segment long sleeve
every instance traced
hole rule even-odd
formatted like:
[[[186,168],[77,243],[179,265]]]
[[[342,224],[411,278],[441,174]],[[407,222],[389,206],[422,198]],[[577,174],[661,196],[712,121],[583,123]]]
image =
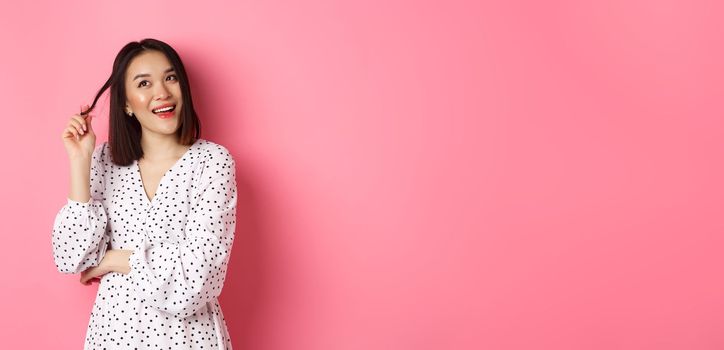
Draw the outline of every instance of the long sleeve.
[[[90,267],[99,265],[106,252],[109,239],[107,232],[107,214],[101,201],[105,192],[104,181],[104,159],[105,143],[96,147],[92,155],[90,174],[90,191],[91,197],[89,201],[84,203],[67,198],[67,202],[56,215],[52,232],[52,244],[54,261],[59,272],[69,274],[79,273]]]
[[[236,222],[237,191],[235,173],[235,162],[227,150],[220,146],[211,150],[201,166],[198,184],[192,193],[191,204],[185,225],[183,239],[178,242],[149,240],[147,235],[144,240],[144,245],[134,250],[129,259],[131,270],[129,275],[136,292],[140,298],[156,309],[181,317],[192,315],[204,305],[220,295],[225,278],[234,237]]]

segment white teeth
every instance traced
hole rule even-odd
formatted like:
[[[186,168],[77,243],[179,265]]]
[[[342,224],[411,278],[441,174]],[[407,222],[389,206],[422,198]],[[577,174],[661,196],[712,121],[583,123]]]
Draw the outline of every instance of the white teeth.
[[[152,110],[153,113],[157,113],[169,111],[174,109],[176,107],[174,106],[169,106],[164,108]]]

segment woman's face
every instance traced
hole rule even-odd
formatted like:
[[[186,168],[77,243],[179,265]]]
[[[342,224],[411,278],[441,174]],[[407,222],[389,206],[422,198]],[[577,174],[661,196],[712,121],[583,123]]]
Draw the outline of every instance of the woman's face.
[[[174,134],[180,125],[179,117],[182,104],[181,88],[175,71],[165,55],[159,51],[151,50],[140,54],[132,59],[126,72],[125,81],[126,95],[127,99],[125,109],[126,114],[132,112],[141,124],[144,133]],[[172,112],[158,113],[152,112],[166,105],[174,105]]]

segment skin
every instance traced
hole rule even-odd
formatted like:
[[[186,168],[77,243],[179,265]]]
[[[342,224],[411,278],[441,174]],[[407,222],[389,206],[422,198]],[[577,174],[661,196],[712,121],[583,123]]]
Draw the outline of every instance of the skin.
[[[141,144],[144,155],[138,162],[147,196],[152,199],[163,174],[177,162],[190,146],[180,144],[178,138],[175,134],[180,125],[179,115],[183,103],[180,85],[174,71],[166,72],[172,66],[164,54],[157,51],[147,51],[135,57],[130,63],[125,75],[126,101],[125,112],[134,114],[142,127]],[[92,125],[94,115],[82,116],[76,113],[70,119],[62,134],[62,138],[70,163],[70,186],[69,199],[86,203],[90,201],[90,166],[96,138]],[[81,272],[80,282],[85,285],[98,281],[109,272],[128,274],[130,270],[129,260],[132,250],[108,249],[99,265]],[[151,110],[167,103],[176,104],[173,117],[166,119],[160,118]],[[150,75],[133,79],[140,74]]]

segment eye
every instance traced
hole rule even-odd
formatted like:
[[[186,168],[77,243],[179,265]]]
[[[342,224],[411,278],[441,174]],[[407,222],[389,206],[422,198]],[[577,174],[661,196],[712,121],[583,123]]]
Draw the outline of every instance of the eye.
[[[146,86],[142,84],[147,83],[149,82],[146,80],[144,80],[140,82],[138,86],[139,87],[141,87]]]
[[[168,78],[174,78],[171,80],[175,81],[179,80],[178,79],[176,75],[174,74],[172,74],[168,76],[167,79],[168,81]]]

